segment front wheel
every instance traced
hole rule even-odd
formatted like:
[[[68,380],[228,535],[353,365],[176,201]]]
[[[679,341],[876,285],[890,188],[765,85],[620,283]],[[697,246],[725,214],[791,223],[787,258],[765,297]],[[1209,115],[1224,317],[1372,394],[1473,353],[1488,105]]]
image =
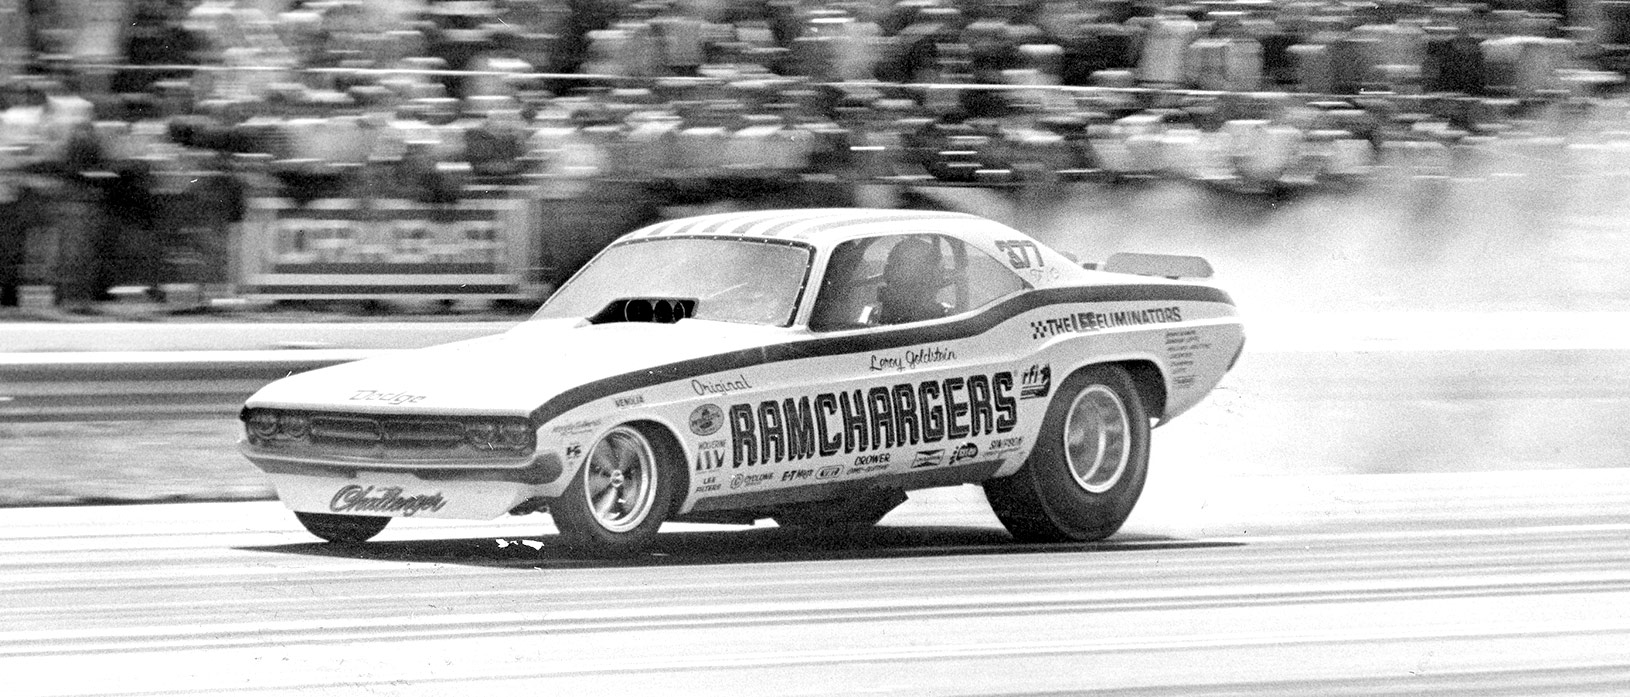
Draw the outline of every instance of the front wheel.
[[[1105,365],[1078,370],[1063,382],[1049,406],[1037,442],[1025,465],[1014,475],[985,482],[984,488],[994,513],[1016,539],[1026,542],[1094,541],[1107,538],[1121,527],[1139,498],[1146,477],[1149,452],[1149,417],[1130,375],[1121,367]]]
[[[331,543],[346,544],[357,544],[367,541],[385,529],[392,518],[379,516],[363,516],[300,512],[294,513],[299,521],[310,533]]]
[[[637,553],[649,544],[672,509],[677,489],[684,474],[676,453],[662,440],[653,438],[653,432],[634,425],[622,425],[612,429],[598,440],[566,491],[551,505],[551,513],[559,530],[573,549],[587,554],[613,556]]]

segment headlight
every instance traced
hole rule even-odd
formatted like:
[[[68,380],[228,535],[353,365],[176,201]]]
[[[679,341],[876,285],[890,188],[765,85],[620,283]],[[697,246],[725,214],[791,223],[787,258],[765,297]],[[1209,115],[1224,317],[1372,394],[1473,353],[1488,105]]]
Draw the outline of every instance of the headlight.
[[[498,426],[491,422],[473,422],[467,424],[465,432],[467,442],[473,447],[483,450],[490,450],[495,448],[497,443]]]
[[[246,421],[246,427],[251,437],[266,439],[274,438],[278,432],[279,422],[278,417],[274,412],[266,411],[254,411]]]
[[[535,444],[535,433],[530,423],[523,421],[475,421],[467,424],[465,428],[466,441],[472,447],[478,450],[491,451],[495,450],[516,451],[531,450]]]
[[[535,444],[535,432],[530,423],[512,423],[504,423],[499,426],[498,442],[504,449],[521,450],[531,450]]]
[[[309,437],[311,429],[311,416],[304,414],[297,414],[261,409],[250,412],[245,420],[246,430],[252,442],[305,440]]]
[[[311,418],[305,415],[295,414],[286,414],[281,419],[281,430],[285,437],[293,439],[303,439],[310,434]]]

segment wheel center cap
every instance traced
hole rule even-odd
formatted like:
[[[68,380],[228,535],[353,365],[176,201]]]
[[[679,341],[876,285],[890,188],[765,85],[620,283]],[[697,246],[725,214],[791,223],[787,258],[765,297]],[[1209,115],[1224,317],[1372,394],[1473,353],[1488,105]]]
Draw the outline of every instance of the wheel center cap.
[[[611,485],[618,487],[622,486],[625,480],[625,476],[622,470],[616,470],[611,473],[610,477]]]

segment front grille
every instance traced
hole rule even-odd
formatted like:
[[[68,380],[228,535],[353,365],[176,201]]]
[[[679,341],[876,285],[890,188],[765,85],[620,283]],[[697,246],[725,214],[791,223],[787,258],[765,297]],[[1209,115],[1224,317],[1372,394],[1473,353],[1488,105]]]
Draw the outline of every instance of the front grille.
[[[449,449],[457,446],[465,440],[465,426],[459,422],[418,420],[387,420],[380,423],[385,442],[391,446],[407,447]]]
[[[532,424],[523,417],[505,416],[344,413],[267,409],[246,409],[241,416],[245,423],[247,444],[255,449],[291,457],[340,458],[350,461],[389,463],[395,465],[430,462],[508,462],[533,455],[536,445]]]
[[[364,446],[380,443],[383,439],[383,433],[378,419],[368,418],[328,416],[319,416],[312,419],[311,428],[311,437],[314,442],[326,444]]]
[[[371,417],[322,415],[312,417],[311,438],[314,444],[348,447],[369,447],[379,445],[389,448],[451,450],[463,443],[465,428],[461,422],[402,417]]]

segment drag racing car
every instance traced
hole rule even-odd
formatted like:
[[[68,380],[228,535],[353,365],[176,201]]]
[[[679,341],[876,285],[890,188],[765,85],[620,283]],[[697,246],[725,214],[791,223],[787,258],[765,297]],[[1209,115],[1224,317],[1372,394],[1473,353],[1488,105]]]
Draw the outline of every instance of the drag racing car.
[[[571,546],[593,554],[625,554],[644,549],[665,521],[751,524],[764,519],[804,532],[862,529],[877,522],[916,489],[979,483],[1001,523],[1020,541],[1089,541],[1112,535],[1130,514],[1146,479],[1151,427],[1196,406],[1232,366],[1244,344],[1242,325],[1228,294],[1200,280],[1211,268],[1199,258],[1118,254],[1092,269],[1004,225],[968,214],[903,210],[817,209],[718,214],[663,222],[629,233],[605,248],[546,301],[532,318],[499,335],[371,358],[283,378],[254,393],[242,410],[241,451],[270,477],[280,498],[310,532],[331,542],[358,543],[377,535],[393,517],[485,519],[547,510]]]

